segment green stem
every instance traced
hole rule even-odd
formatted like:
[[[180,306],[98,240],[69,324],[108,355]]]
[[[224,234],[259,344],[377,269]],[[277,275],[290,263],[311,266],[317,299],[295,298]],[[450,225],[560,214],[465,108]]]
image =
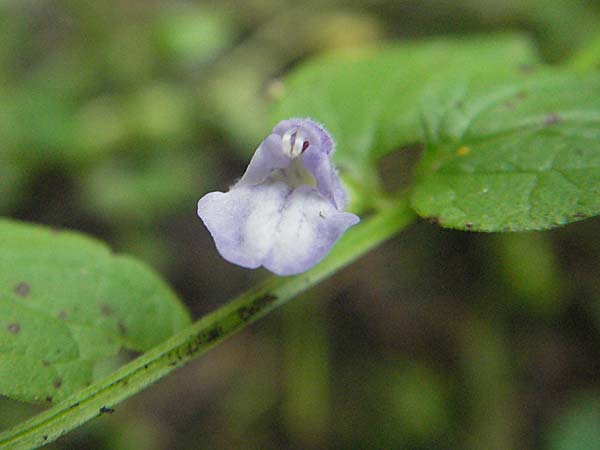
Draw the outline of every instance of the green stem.
[[[340,269],[389,238],[411,223],[416,217],[405,201],[396,207],[385,210],[349,230],[326,259],[310,271],[294,277],[272,278],[202,318],[184,330],[121,368],[106,378],[74,394],[50,409],[0,434],[0,449],[24,449],[35,448],[51,442],[103,413],[112,412],[112,407],[143,389],[194,358],[202,354],[220,342]]]

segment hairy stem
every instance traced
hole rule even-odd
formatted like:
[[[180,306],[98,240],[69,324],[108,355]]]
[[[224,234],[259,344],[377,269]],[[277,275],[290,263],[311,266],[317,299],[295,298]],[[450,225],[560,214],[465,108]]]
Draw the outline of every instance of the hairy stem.
[[[103,413],[112,412],[113,407],[216,345],[220,342],[345,266],[410,224],[416,216],[405,202],[387,209],[349,230],[324,261],[308,272],[294,277],[272,278],[202,318],[181,332],[121,368],[106,378],[72,395],[52,408],[0,434],[0,449],[24,449],[35,448],[51,442]]]

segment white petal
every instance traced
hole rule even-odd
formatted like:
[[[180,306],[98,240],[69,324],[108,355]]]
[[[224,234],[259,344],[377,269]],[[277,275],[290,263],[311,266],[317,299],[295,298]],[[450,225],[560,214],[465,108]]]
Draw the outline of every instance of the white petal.
[[[304,272],[323,259],[340,236],[351,226],[359,222],[358,217],[352,214],[339,211],[316,190],[307,186],[302,186],[295,189],[287,199],[281,213],[281,217],[275,235],[272,249],[263,264],[269,270],[279,275],[290,275]]]
[[[214,192],[206,195],[198,202],[198,214],[205,224],[214,239],[217,249],[223,258],[235,264],[249,268],[258,268],[272,249],[275,233],[281,218],[281,213],[286,199],[290,193],[289,187],[284,182],[270,182],[254,186],[238,186],[226,193]]]
[[[319,262],[328,252],[345,230],[359,221],[357,216],[339,211],[315,189],[308,186],[301,186],[292,191],[285,183],[269,181],[255,186],[237,186],[227,193],[218,192],[207,194],[198,202],[198,213],[214,238],[217,249],[223,258],[231,262],[247,268],[255,268],[263,265],[277,275],[290,275],[304,272]]]

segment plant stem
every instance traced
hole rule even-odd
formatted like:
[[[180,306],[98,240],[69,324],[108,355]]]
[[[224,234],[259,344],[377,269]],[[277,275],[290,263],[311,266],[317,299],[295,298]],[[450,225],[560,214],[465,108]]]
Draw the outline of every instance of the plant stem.
[[[389,238],[410,224],[416,217],[405,201],[394,207],[384,210],[348,231],[325,260],[306,273],[292,277],[273,277],[194,323],[184,330],[121,368],[104,379],[72,395],[50,409],[0,434],[0,449],[25,449],[36,448],[51,442],[101,414],[112,412],[113,407],[216,345],[220,342],[340,269]]]

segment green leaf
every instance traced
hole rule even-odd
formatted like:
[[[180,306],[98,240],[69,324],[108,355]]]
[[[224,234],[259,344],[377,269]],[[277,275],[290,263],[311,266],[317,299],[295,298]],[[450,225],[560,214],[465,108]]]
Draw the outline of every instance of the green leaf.
[[[91,386],[77,392],[57,405],[26,421],[0,434],[0,449],[11,450],[37,448],[53,441],[101,414],[107,408],[111,408],[195,358],[245,327],[336,272],[410,225],[416,217],[404,198],[389,208],[385,208],[348,231],[322,262],[304,274],[292,277],[272,277],[202,318],[177,334]]]
[[[583,219],[600,213],[600,83],[600,76],[548,72],[504,83],[472,82],[459,83],[429,92],[424,101],[424,119],[427,131],[426,150],[418,168],[417,180],[412,196],[412,205],[421,216],[432,218],[445,227],[481,231],[514,231],[547,229]]]
[[[375,160],[383,155],[422,138],[418,105],[425,88],[430,85],[468,77],[496,77],[514,73],[538,61],[527,39],[517,36],[496,36],[465,39],[443,39],[395,45],[379,50],[367,50],[317,58],[295,70],[285,81],[283,98],[275,105],[273,122],[293,116],[309,116],[323,123],[332,133],[337,143],[336,160],[342,169],[359,179]]]
[[[145,351],[160,343],[189,323],[188,313],[167,285],[145,265],[129,257],[113,255],[107,247],[82,235],[4,220],[0,220],[0,393],[19,400],[55,402],[92,382],[92,374],[95,364],[105,358],[116,355],[122,347],[138,351]]]

